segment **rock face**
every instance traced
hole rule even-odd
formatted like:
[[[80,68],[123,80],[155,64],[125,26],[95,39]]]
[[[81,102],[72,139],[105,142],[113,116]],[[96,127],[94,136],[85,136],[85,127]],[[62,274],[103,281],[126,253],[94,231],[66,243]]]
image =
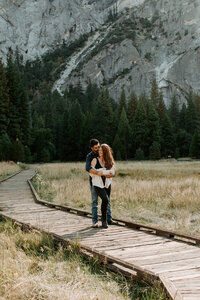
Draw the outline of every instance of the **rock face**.
[[[171,97],[175,91],[179,96],[180,102],[185,101],[185,97],[190,89],[200,94],[200,0],[194,0],[117,0],[14,0],[0,0],[0,54],[4,59],[8,47],[14,48],[18,46],[25,59],[34,59],[37,55],[41,55],[47,51],[54,49],[64,41],[69,42],[77,38],[82,34],[96,30],[90,37],[84,48],[74,54],[66,63],[66,70],[61,74],[61,78],[54,84],[54,88],[61,92],[71,83],[82,83],[85,87],[89,80],[97,83],[101,86],[107,86],[113,98],[117,101],[123,87],[127,95],[134,89],[138,96],[144,91],[149,93],[152,80],[156,79],[160,88],[163,92],[165,101],[168,105]],[[117,12],[117,17],[110,18],[110,22],[106,22],[110,13]]]
[[[54,49],[57,45],[61,44],[63,40],[68,41],[78,38],[80,35],[85,33],[102,25],[107,17],[109,8],[115,0],[88,1],[84,0],[0,0],[0,53],[4,58],[8,47],[15,48],[17,44],[25,59],[32,59],[39,55],[39,56],[49,50]]]
[[[156,79],[161,90],[162,90],[166,104],[169,105],[171,97],[175,92],[179,97],[180,104],[186,99],[187,93],[192,89],[195,93],[200,93],[200,76],[198,75],[200,70],[200,1],[179,0],[173,1],[161,0],[157,1],[149,0],[141,4],[135,8],[129,9],[128,13],[121,16],[110,29],[110,32],[114,38],[116,32],[116,28],[120,28],[124,22],[128,29],[135,33],[135,38],[131,39],[125,35],[123,41],[120,41],[120,32],[118,37],[119,41],[115,42],[108,40],[95,56],[85,62],[79,73],[72,71],[70,81],[75,83],[80,82],[84,85],[90,80],[97,83],[102,86],[106,85],[114,99],[118,99],[123,87],[128,96],[133,89],[139,97],[143,91],[149,94],[152,80]],[[66,80],[63,89],[67,86]],[[131,23],[131,19],[136,22]]]

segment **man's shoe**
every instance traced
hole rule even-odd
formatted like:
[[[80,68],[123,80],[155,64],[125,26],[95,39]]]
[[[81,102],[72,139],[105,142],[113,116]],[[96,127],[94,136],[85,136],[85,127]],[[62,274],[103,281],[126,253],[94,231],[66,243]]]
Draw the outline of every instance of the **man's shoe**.
[[[102,227],[104,228],[108,228],[108,224],[107,221],[102,221]]]
[[[108,222],[109,225],[117,225],[118,223],[116,221],[110,220]]]
[[[93,228],[98,228],[98,222],[94,222],[92,225]]]

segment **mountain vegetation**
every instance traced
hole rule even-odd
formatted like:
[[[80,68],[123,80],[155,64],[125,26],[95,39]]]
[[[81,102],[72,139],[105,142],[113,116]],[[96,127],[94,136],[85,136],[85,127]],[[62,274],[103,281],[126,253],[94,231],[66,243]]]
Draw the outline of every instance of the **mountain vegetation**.
[[[63,97],[56,91],[50,92],[55,78],[55,74],[60,65],[57,61],[62,61],[63,53],[68,56],[88,38],[84,36],[70,46],[63,45],[53,53],[48,53],[44,56],[33,61],[24,63],[18,52],[9,51],[7,58],[7,66],[0,62],[0,160],[10,160],[28,162],[73,161],[84,160],[89,148],[89,140],[94,137],[110,145],[113,149],[115,158],[120,160],[133,159],[157,159],[169,157],[193,157],[200,158],[200,97],[188,90],[187,102],[180,107],[176,95],[172,97],[170,107],[166,107],[161,93],[155,80],[153,81],[150,95],[142,93],[138,99],[133,89],[130,99],[127,98],[125,93],[122,89],[119,103],[110,97],[108,90],[99,88],[96,84],[89,82],[85,91],[80,84],[74,86],[70,85]]]

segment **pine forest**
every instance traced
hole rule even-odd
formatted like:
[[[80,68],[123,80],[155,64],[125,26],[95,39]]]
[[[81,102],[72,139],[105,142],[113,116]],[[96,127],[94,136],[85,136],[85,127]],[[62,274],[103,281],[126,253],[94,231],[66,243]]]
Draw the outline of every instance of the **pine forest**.
[[[84,37],[69,47],[64,46],[57,50],[33,61],[24,62],[18,51],[14,53],[10,50],[7,56],[7,63],[3,64],[0,60],[0,160],[10,160],[31,163],[37,162],[70,161],[84,160],[86,155],[89,151],[89,140],[96,137],[101,142],[107,143],[112,147],[115,159],[120,160],[132,159],[137,160],[149,159],[154,160],[172,157],[187,157],[200,158],[200,96],[188,91],[187,102],[180,106],[175,93],[168,108],[165,105],[162,94],[159,90],[156,81],[152,82],[151,92],[148,96],[144,93],[137,97],[133,88],[131,96],[128,100],[125,93],[122,89],[119,103],[110,97],[106,86],[100,88],[96,85],[89,82],[87,87],[84,91],[81,85],[74,86],[70,85],[63,97],[57,92],[51,92],[52,86],[60,71],[58,61],[70,55],[73,50],[84,42]]]

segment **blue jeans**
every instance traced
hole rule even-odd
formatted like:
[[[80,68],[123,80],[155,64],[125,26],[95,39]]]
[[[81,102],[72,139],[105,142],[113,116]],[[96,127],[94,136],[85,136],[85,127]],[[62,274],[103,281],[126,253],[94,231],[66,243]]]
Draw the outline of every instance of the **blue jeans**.
[[[93,185],[90,184],[90,186],[92,201],[91,205],[92,207],[92,222],[94,223],[98,222],[98,196],[93,186]],[[112,219],[111,210],[110,195],[109,197],[108,206],[107,217],[107,221],[111,221]]]

